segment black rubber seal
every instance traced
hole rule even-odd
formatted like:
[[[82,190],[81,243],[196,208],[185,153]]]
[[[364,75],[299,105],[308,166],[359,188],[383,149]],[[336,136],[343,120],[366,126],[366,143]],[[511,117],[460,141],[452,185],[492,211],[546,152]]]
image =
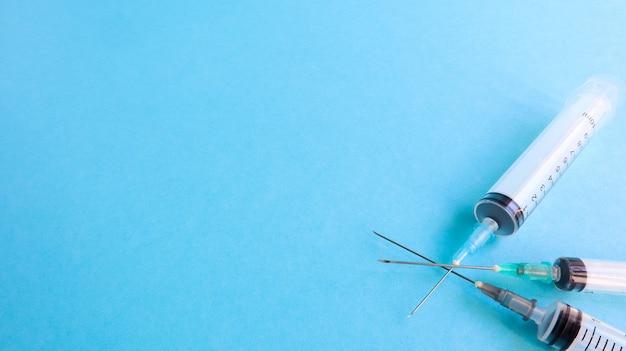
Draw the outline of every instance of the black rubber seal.
[[[567,349],[575,339],[580,329],[582,320],[582,312],[566,304],[566,308],[560,312],[555,325],[547,339],[548,344],[561,350]]]
[[[497,222],[498,226],[498,230],[494,233],[497,235],[506,236],[514,234],[524,221],[524,215],[521,208],[514,200],[507,196],[499,193],[487,193],[476,205],[475,210],[474,208],[476,218],[480,223],[486,216]]]
[[[554,282],[555,286],[560,290],[571,291],[575,291],[579,292],[585,288],[587,280],[587,270],[582,260],[578,258],[568,257],[561,257],[556,260],[554,264],[560,268],[560,279]]]

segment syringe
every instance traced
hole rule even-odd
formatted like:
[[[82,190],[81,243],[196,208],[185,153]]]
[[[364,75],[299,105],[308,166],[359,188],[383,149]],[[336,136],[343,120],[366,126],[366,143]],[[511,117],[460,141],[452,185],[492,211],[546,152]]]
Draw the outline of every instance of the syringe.
[[[602,260],[584,259],[572,257],[559,257],[553,264],[549,262],[531,263],[506,263],[490,266],[475,266],[443,264],[420,262],[384,260],[378,260],[384,263],[406,264],[424,266],[437,266],[458,269],[471,269],[490,270],[504,275],[553,284],[557,289],[565,291],[615,293],[626,293],[626,262],[619,262]]]
[[[607,350],[622,351],[626,350],[626,333],[604,323],[569,305],[557,300],[544,309],[536,306],[536,299],[529,300],[510,291],[479,281],[474,285],[486,295],[498,302],[503,306],[521,315],[525,321],[529,319],[533,320],[538,326],[537,339],[557,349],[566,350]]]
[[[536,306],[536,300],[529,300],[511,292],[483,282],[477,282],[452,270],[450,264],[440,264],[417,252],[386,237],[381,234],[373,232],[378,236],[428,261],[430,266],[439,266],[471,283],[487,295],[509,309],[523,316],[525,320],[532,319],[538,326],[538,339],[554,347],[564,350],[597,350],[626,351],[626,333],[616,329],[586,314],[579,310],[557,300],[545,309]],[[456,269],[465,266],[455,266]]]
[[[617,104],[620,82],[616,79],[607,77],[593,76],[569,96],[564,108],[491,188],[482,199],[475,204],[474,212],[477,222],[472,233],[468,239],[452,257],[453,265],[460,265],[462,260],[469,254],[474,252],[495,236],[510,236],[517,231],[591,138],[599,127],[613,116]],[[453,266],[443,276],[413,310],[409,316],[414,314],[434,292],[453,270]]]
[[[569,97],[564,108],[492,187],[480,201],[475,205],[474,212],[477,222],[470,237],[453,256],[453,263],[457,265],[469,254],[481,247],[494,236],[512,236],[526,220],[594,134],[614,113],[617,103],[619,82],[613,78],[593,76],[588,80]]]

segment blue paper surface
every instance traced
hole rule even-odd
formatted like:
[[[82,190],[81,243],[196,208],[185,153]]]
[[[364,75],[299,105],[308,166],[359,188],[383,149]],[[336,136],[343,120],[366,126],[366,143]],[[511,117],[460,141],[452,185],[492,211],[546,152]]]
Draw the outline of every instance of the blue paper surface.
[[[473,205],[561,109],[569,93],[595,73],[607,73],[626,80],[626,6],[621,2],[387,2],[183,1],[150,2],[4,1],[0,11],[0,350],[56,349],[363,350],[541,350],[549,348],[535,339],[535,326],[497,305],[464,281],[451,277],[411,320],[405,317],[443,273],[441,269],[383,265],[378,258],[413,260],[417,258],[371,234],[373,229],[437,261],[448,262],[474,226]],[[513,261],[551,261],[560,256],[625,260],[626,107],[622,106],[615,119],[597,135],[515,236],[493,242],[465,262],[485,265]],[[626,297],[569,293],[484,272],[466,272],[469,276],[503,286],[545,305],[558,298],[619,328],[626,329]]]

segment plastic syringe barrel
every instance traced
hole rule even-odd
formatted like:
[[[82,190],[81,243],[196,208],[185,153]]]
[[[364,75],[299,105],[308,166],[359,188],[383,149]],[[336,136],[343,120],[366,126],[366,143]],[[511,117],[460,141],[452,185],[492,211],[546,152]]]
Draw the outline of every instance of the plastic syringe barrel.
[[[620,84],[594,75],[571,95],[564,108],[501,177],[476,205],[474,211],[477,222],[483,222],[485,218],[492,218],[499,226],[494,234],[502,236],[512,235],[516,232],[584,147],[600,126],[612,117],[616,108]]]
[[[602,260],[584,259],[572,257],[560,257],[555,261],[554,266],[558,268],[559,273],[557,279],[554,280],[554,285],[560,290],[570,291],[595,292],[626,294],[626,262],[618,262]]]
[[[531,319],[538,325],[537,337],[540,341],[562,350],[626,350],[626,333],[598,320],[575,308],[558,300],[554,302],[545,309],[536,306],[536,300],[529,300],[508,290],[497,287],[487,283],[477,282],[476,285],[482,292],[510,310],[519,314],[526,320]]]
[[[626,350],[626,333],[611,326],[587,314],[576,308],[557,300],[548,306],[544,317],[541,322],[537,323],[538,327],[538,331],[537,336],[539,340],[550,345],[555,348],[563,350]]]

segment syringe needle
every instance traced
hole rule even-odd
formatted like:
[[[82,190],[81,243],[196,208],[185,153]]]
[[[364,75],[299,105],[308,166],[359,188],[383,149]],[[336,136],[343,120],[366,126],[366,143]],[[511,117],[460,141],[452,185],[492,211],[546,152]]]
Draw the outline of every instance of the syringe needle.
[[[407,251],[412,253],[425,260],[432,263],[436,263],[436,262],[421,254],[387,237],[375,231],[373,231],[374,234],[387,241]]]
[[[441,266],[441,268],[447,270],[447,271],[444,275],[422,300],[407,317],[408,318],[417,312],[417,311],[433,293],[446,278],[452,273],[460,277],[473,284],[475,284],[475,281],[463,275],[453,271],[453,266]],[[407,247],[400,244],[394,241],[375,231],[373,231],[374,234],[420,257],[434,264],[438,263],[423,255],[412,250]]]
[[[387,241],[407,251],[412,253],[429,262],[434,263],[438,263],[429,258],[393,240],[375,231],[373,231],[374,234]],[[463,279],[472,284],[475,284],[475,281],[455,271],[451,272],[457,276]],[[450,268],[446,267],[440,267],[443,269],[450,271]]]
[[[421,266],[442,267],[454,267],[454,269],[462,268],[465,269],[488,270],[495,270],[496,266],[489,267],[487,266],[457,265],[450,264],[434,263],[420,262],[410,261],[399,261],[395,260],[379,259],[379,262],[386,263],[396,264],[415,265]]]
[[[454,268],[450,268],[438,282],[420,302],[406,318],[410,318],[413,314],[415,314],[417,311],[426,301],[434,292],[448,276],[451,272],[452,273]]]

